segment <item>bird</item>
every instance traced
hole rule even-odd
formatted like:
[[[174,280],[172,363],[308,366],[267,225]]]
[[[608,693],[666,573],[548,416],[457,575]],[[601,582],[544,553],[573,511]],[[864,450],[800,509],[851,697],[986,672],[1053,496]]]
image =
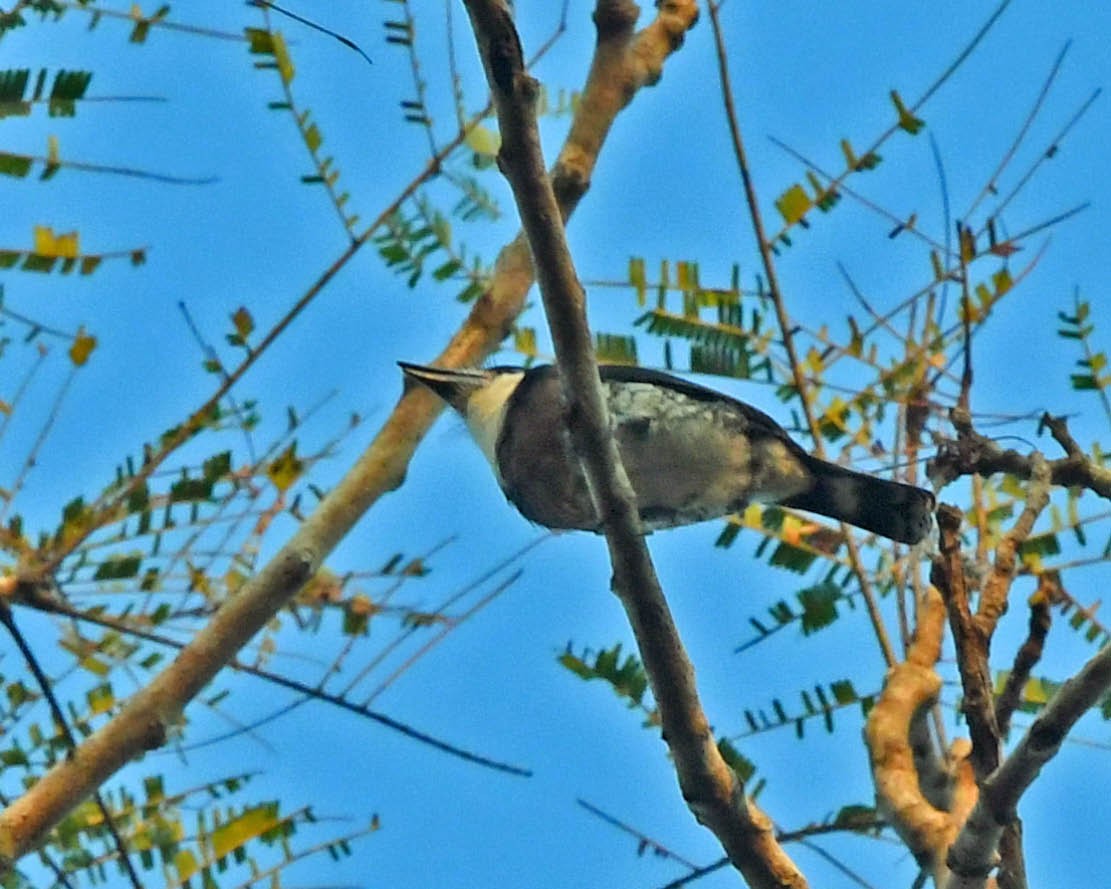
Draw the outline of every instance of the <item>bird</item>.
[[[632,366],[600,364],[599,372],[619,453],[635,494],[642,527],[646,532],[686,525],[737,513],[753,502],[771,503],[836,519],[898,542],[915,545],[928,535],[933,523],[934,495],[924,489],[855,471],[814,456],[797,444],[771,417],[751,405],[714,390],[659,371]],[[491,466],[504,495],[526,519],[551,529],[602,530],[582,469],[572,447],[559,375],[553,365],[452,369],[398,362],[406,377],[430,389],[459,413]]]

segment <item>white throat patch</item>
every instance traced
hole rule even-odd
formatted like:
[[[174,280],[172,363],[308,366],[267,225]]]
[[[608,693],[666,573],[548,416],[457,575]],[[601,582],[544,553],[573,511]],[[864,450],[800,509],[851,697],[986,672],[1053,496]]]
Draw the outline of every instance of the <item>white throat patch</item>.
[[[509,398],[523,378],[525,373],[518,371],[497,374],[488,384],[476,390],[467,401],[465,419],[472,436],[478,444],[491,466],[500,485],[503,481],[498,467],[496,451],[497,440],[503,424]]]

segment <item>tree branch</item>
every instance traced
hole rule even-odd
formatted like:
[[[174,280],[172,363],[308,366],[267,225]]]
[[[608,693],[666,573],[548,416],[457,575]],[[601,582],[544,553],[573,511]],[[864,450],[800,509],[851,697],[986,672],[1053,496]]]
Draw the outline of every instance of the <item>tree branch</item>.
[[[535,113],[538,84],[525,70],[516,31],[507,4],[496,0],[466,0],[497,111],[502,140],[498,164],[510,183],[528,236],[558,361],[571,436],[604,527],[614,572],[612,584],[630,619],[660,713],[664,736],[674,758],[683,795],[699,821],[715,832],[733,863],[753,887],[803,887],[806,881],[776,841],[771,820],[748,801],[741,782],[721,757],[698,699],[693,667],[686,655],[645,546],[633,493],[613,440],[585,314],[585,296],[574,269],[557,210],[554,192],[544,170]],[[693,21],[697,10],[693,2],[662,3],[661,17],[670,16],[672,47]],[[625,20],[635,7],[619,1],[598,4],[595,19],[600,24]]]
[[[1051,469],[1043,455],[1034,451],[1027,459],[1030,482],[1023,511],[997,545],[992,569],[985,582],[976,613],[972,614],[965,576],[965,567],[959,539],[962,515],[955,507],[944,505],[938,511],[941,544],[931,575],[945,597],[955,643],[964,696],[962,708],[968,720],[973,743],[971,761],[977,780],[981,782],[981,796],[961,835],[971,830],[979,840],[962,853],[965,857],[955,859],[956,845],[951,849],[947,860],[952,872],[945,885],[962,887],[983,884],[990,872],[1002,863],[999,884],[1008,887],[1025,885],[1020,823],[1013,808],[1006,812],[991,808],[993,821],[989,826],[982,811],[989,778],[999,772],[1004,732],[999,719],[1010,720],[1010,704],[1001,707],[995,704],[989,661],[990,644],[1000,616],[1005,612],[1013,580],[1018,549],[1030,534],[1036,520],[1050,499]],[[1024,648],[1026,655],[1015,664],[1028,671],[1032,650],[1040,651],[1037,628],[1032,618],[1031,639]],[[972,428],[962,422],[966,442]],[[979,823],[973,827],[972,818],[979,818]]]
[[[69,810],[133,758],[164,743],[169,727],[181,722],[186,705],[318,569],[332,549],[381,496],[401,486],[413,452],[443,408],[443,402],[422,386],[408,387],[371,445],[268,564],[250,579],[164,671],[128,701],[120,713],[88,738],[70,758],[55,765],[30,790],[0,813],[0,875],[10,869],[12,862],[43,842],[47,833]],[[677,47],[695,18],[686,4],[665,4],[653,22],[633,38],[623,32],[624,55],[600,42],[571,131],[552,173],[562,215],[568,217],[589,186],[590,175],[614,118],[640,87],[655,82],[669,53]],[[476,366],[496,350],[522,309],[534,277],[528,244],[523,232],[499,252],[491,282],[436,362],[444,366]],[[628,70],[614,82],[607,72]],[[611,82],[624,83],[622,91],[613,92]]]
[[[926,795],[911,743],[916,724],[936,701],[941,685],[935,666],[940,656],[946,609],[936,588],[930,586],[919,610],[919,619],[905,660],[889,670],[881,694],[868,716],[865,733],[876,792],[878,811],[893,827],[920,865],[931,873],[939,885],[945,877],[945,855],[976,798],[976,786],[967,759],[969,749],[966,741],[956,741],[950,753],[948,807],[944,809]]]
[[[1002,449],[992,440],[978,433],[972,428],[969,412],[953,408],[949,416],[958,435],[957,441],[944,441],[928,466],[928,476],[939,488],[965,475],[989,475],[999,472],[1011,474],[1024,479],[1032,478],[1033,459],[1012,449]],[[1087,457],[1068,431],[1066,420],[1046,414],[1041,417],[1041,425],[1049,429],[1054,439],[1065,451],[1066,457],[1047,462],[1052,485],[1086,488],[1106,499],[1111,499],[1111,471]]]
[[[1111,686],[1111,646],[1106,646],[1085,664],[1078,674],[1064,683],[1001,766],[983,782],[980,798],[948,855],[952,874],[946,889],[979,889],[985,885],[987,876],[998,861],[997,847],[1004,828],[1013,818],[1020,798],[1050,759],[1055,756],[1068,733],[1080,718]]]
[[[957,659],[964,695],[962,708],[968,720],[973,746],[973,762],[977,774],[982,776],[991,772],[999,761],[999,734],[992,705],[993,695],[988,659],[989,639],[973,620],[959,539],[962,515],[958,509],[948,504],[940,504],[937,514],[940,536],[940,555],[936,556],[930,580],[941,592],[944,599],[957,650]]]
[[[1038,586],[1029,603],[1028,634],[1015,656],[1012,668],[995,705],[997,721],[1002,738],[1009,736],[1011,718],[1021,702],[1023,691],[1034,667],[1041,658],[1044,645],[1052,620],[1051,606],[1058,596],[1060,581],[1056,571],[1045,571],[1039,577]]]
[[[781,338],[791,371],[794,389],[798,397],[817,456],[825,458],[824,440],[813,407],[814,398],[809,388],[794,340],[794,327],[787,312],[772,251],[772,243],[767,236],[735,109],[728,70],[727,57],[718,14],[719,4],[710,0],[709,11],[714,32],[720,79],[729,131],[762,264],[768,283],[768,295],[774,307]],[[856,539],[846,522],[840,521],[840,527],[851,567],[858,582],[880,651],[888,668],[897,661],[868,573],[865,571]]]

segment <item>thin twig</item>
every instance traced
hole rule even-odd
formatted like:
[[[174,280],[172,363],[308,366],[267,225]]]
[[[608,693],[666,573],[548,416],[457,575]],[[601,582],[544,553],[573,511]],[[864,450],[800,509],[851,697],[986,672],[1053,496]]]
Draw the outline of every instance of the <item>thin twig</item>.
[[[782,296],[770,243],[767,238],[735,111],[723,35],[718,14],[719,4],[710,1],[708,8],[714,33],[720,80],[728,126],[762,263],[784,346],[794,380],[794,384],[818,457],[824,456],[823,439],[817,419],[814,414],[803,370],[793,340],[793,328]],[[877,643],[888,668],[898,662],[874,592],[863,564],[855,537],[847,524],[841,521],[841,530],[845,540],[850,563],[862,591]]]
[[[13,613],[6,601],[0,600],[0,622],[7,630],[29,669],[47,704],[56,727],[61,732],[70,755],[78,745],[65,712],[54,693],[54,685],[47,676],[25,637],[16,625]],[[119,831],[116,820],[98,788],[93,797],[118,855],[118,859],[132,886],[136,889],[142,889],[143,884],[128,853],[128,846]]]

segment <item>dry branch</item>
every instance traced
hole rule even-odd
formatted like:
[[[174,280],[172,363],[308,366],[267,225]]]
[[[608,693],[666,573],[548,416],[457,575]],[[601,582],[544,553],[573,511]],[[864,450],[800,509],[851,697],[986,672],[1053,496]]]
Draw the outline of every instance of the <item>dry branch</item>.
[[[998,472],[1011,474],[1023,479],[1031,479],[1033,472],[1033,459],[1014,450],[1000,448],[998,444],[973,429],[970,416],[966,410],[955,408],[950,412],[950,419],[958,435],[957,441],[944,441],[928,467],[928,477],[940,488],[963,476],[970,475],[988,476]],[[1107,499],[1111,499],[1111,471],[1087,457],[1068,431],[1066,420],[1045,413],[1040,420],[1065,452],[1066,457],[1048,461],[1050,481],[1053,485],[1068,487],[1083,487]]]
[[[629,617],[660,713],[664,736],[674,759],[683,795],[695,816],[715,833],[735,866],[753,887],[803,887],[806,881],[776,840],[771,820],[748,800],[741,782],[721,757],[697,695],[693,667],[687,657],[651,563],[639,523],[634,494],[623,469],[612,435],[585,315],[585,298],[570,256],[552,188],[544,169],[535,112],[538,83],[526,73],[516,31],[507,4],[494,0],[466,0],[494,100],[502,137],[499,165],[511,185],[531,247],[555,347],[574,447],[586,474],[597,511],[602,518],[614,572],[612,584]],[[695,3],[662,3],[661,14],[671,16],[670,44],[676,46],[696,15]],[[631,30],[635,7],[628,2],[598,3],[595,21],[623,23],[617,28]]]
[[[443,403],[423,387],[407,389],[368,449],[271,561],[236,593],[161,674],[129,700],[122,710],[0,814],[0,876],[19,858],[43,842],[48,832],[74,806],[133,758],[164,743],[168,731],[181,722],[186,705],[299,590],[342,538],[380,497],[400,486],[415,449],[442,409]],[[667,56],[682,42],[682,33],[693,24],[694,16],[665,3],[654,21],[636,35],[632,31],[635,15],[625,30],[606,34],[599,22],[599,42],[580,106],[552,174],[562,216],[568,217],[589,186],[591,173],[612,122],[640,87],[656,82]],[[521,233],[498,255],[492,281],[436,362],[446,366],[477,365],[496,350],[522,309],[534,276],[528,245]]]
[[[1111,686],[1111,646],[1106,646],[1091,658],[1077,674],[1064,683],[1000,767],[982,783],[980,798],[950,852],[949,863],[952,873],[947,889],[982,889],[991,870],[998,862],[997,846],[1005,826],[1013,820],[1019,800],[1047,762],[1056,754],[1068,733],[1084,713],[1098,702]]]
[[[928,869],[940,886],[946,875],[945,857],[976,797],[976,786],[967,759],[969,747],[965,740],[955,741],[949,756],[949,785],[945,808],[925,793],[911,743],[916,723],[936,701],[942,682],[935,668],[940,655],[945,621],[945,607],[937,588],[927,587],[925,598],[919,609],[919,619],[906,659],[889,670],[881,694],[869,714],[865,730],[879,811],[892,826],[923,868]]]

